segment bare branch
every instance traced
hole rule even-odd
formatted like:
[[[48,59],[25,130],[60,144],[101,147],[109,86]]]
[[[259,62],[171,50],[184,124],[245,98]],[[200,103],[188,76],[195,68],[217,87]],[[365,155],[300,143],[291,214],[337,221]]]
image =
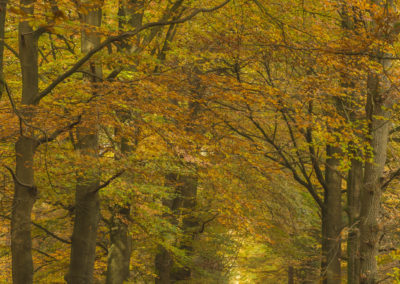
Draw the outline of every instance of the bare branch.
[[[105,182],[97,187],[92,193],[96,193],[101,189],[107,186],[114,180],[120,176],[126,171],[124,170],[123,170],[119,172],[114,175]]]
[[[387,179],[382,182],[381,188],[384,189],[396,178],[399,176],[400,176],[400,168],[398,168],[398,169],[391,173]]]
[[[204,232],[205,230],[205,226],[209,223],[216,219],[218,217],[219,213],[214,214],[213,216],[206,220],[202,222],[202,223],[200,230],[196,233],[200,234]]]
[[[45,135],[44,137],[38,139],[37,142],[37,146],[38,146],[45,143],[50,142],[54,140],[61,134],[70,130],[74,127],[81,122],[81,116],[80,114],[77,118],[77,120],[62,128],[57,130],[52,134],[49,136]]]
[[[62,242],[67,244],[71,244],[71,242],[60,237],[56,235],[44,227],[32,221],[31,220],[32,225],[38,228],[43,231],[50,236]],[[6,215],[0,215],[0,217],[2,217],[6,219],[11,220],[11,217]]]
[[[30,185],[23,183],[20,181],[19,180],[11,168],[5,165],[3,166],[10,172],[15,183],[23,187],[28,188],[34,190],[36,190],[36,186],[34,185]]]
[[[58,236],[50,231],[44,227],[32,221],[31,224],[40,229],[50,236],[62,242],[67,244],[71,244],[71,241],[66,240]]]
[[[4,41],[3,44],[6,48],[10,50],[18,59],[19,57],[19,56],[18,52],[9,45]]]

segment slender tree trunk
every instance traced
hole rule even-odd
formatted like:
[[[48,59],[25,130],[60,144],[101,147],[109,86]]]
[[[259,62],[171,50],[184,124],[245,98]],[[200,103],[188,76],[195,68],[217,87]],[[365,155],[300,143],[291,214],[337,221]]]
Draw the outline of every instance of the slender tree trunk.
[[[97,230],[99,219],[99,198],[97,190],[99,186],[100,174],[95,165],[90,169],[85,169],[84,174],[78,173],[75,201],[75,217],[72,238],[70,267],[68,275],[66,277],[67,282],[71,284],[89,284],[93,282],[93,274],[95,258]],[[95,27],[99,27],[101,23],[102,12],[100,7],[95,4],[90,4],[90,2],[86,2],[88,13],[82,15],[83,28],[82,35],[82,52],[86,53],[100,43],[100,36],[96,34]],[[97,118],[97,113],[92,114],[87,114],[83,117],[87,122],[86,126],[81,126],[77,128],[77,147],[79,152],[82,156],[97,157],[98,139],[97,126],[95,122]],[[102,74],[100,65],[90,61],[91,71],[96,76],[90,76],[90,80],[94,83]]]
[[[0,99],[2,98],[4,87],[2,83],[4,79],[4,65],[3,67],[4,61],[4,51],[5,31],[5,24],[8,0],[0,0]]]
[[[113,215],[110,221],[110,239],[111,245],[109,250],[106,283],[109,284],[121,284],[130,277],[130,260],[132,249],[132,240],[129,235],[128,224],[127,222],[130,218],[130,204],[128,203],[124,206],[116,205],[113,209]],[[126,138],[121,138],[121,153],[128,156],[134,149],[128,144]]]
[[[360,267],[359,260],[359,223],[360,201],[360,195],[363,177],[363,163],[356,159],[351,159],[351,167],[348,173],[347,186],[347,208],[346,212],[348,217],[348,226],[349,230],[347,242],[347,255],[348,259],[347,266],[347,276],[348,284],[358,284],[359,282]],[[342,11],[340,12],[342,20],[342,26],[345,38],[350,38],[353,36],[354,18],[348,15],[348,8],[346,1],[342,1]],[[349,76],[342,74],[342,87],[352,89],[355,85],[351,80],[349,83]],[[355,101],[360,101],[355,96],[354,92],[350,91],[347,95]],[[357,119],[354,111],[350,113],[350,120],[354,123]],[[354,103],[345,103],[347,109],[353,110],[355,107]],[[358,151],[352,150],[353,157],[360,157]],[[350,148],[355,148],[354,144],[350,143]],[[349,64],[345,60],[343,64]]]
[[[171,277],[173,266],[173,259],[171,253],[167,249],[160,245],[159,245],[157,253],[155,259],[155,268],[157,276],[155,280],[155,284],[167,284],[171,283]],[[172,214],[163,216],[165,218],[170,220],[168,221],[177,226],[178,224],[178,219],[177,217],[179,213],[178,211],[181,205],[181,198],[176,189],[175,191],[177,196],[173,198],[166,198],[162,200],[163,205],[169,208]],[[168,174],[166,177],[166,184],[172,186],[176,186],[178,178],[178,175],[174,174]],[[167,239],[174,239],[172,236]]]
[[[373,150],[372,161],[365,162],[365,171],[361,197],[360,228],[360,268],[361,272],[360,279],[360,283],[369,284],[377,283],[377,257],[379,241],[382,229],[378,221],[380,210],[380,205],[382,192],[381,185],[381,180],[386,160],[386,156],[389,132],[389,123],[390,113],[386,104],[387,96],[382,90],[380,75],[372,73],[368,75],[368,89],[366,111],[369,122],[369,144]]]
[[[363,177],[363,163],[353,158],[351,168],[349,172],[347,186],[347,198],[349,226],[349,231],[347,243],[348,267],[348,284],[358,284],[359,282],[360,271],[359,242],[359,225],[360,203],[360,194],[362,185]]]
[[[342,222],[341,189],[342,179],[338,171],[340,160],[336,155],[340,155],[340,149],[336,147],[327,146],[327,153],[328,157],[326,161],[326,175],[325,179],[327,190],[326,188],[324,203],[322,224],[323,230],[323,238],[322,242],[323,248],[323,260],[324,264],[322,268],[323,282],[327,284],[341,283],[341,265],[340,261],[341,251],[341,241],[340,234],[342,227]]]
[[[109,250],[107,271],[106,284],[122,284],[124,280],[129,278],[130,271],[129,267],[132,248],[132,240],[129,235],[128,226],[126,221],[130,219],[130,204],[127,204],[123,207],[117,205],[114,209],[113,216],[111,219],[110,239],[111,245]],[[142,24],[143,12],[143,0],[124,0],[120,2],[118,14],[120,18],[119,27],[122,31],[127,26],[131,29],[139,28]],[[123,155],[129,155],[133,150],[132,146],[130,146],[126,138],[122,137],[121,140],[121,151]],[[119,49],[129,54],[133,52],[136,47],[127,44]],[[131,118],[122,113],[119,115],[121,120],[127,120]]]
[[[183,217],[182,220],[182,238],[180,241],[181,245],[180,248],[185,251],[187,256],[191,257],[193,253],[193,238],[195,234],[195,231],[198,227],[198,222],[197,218],[193,214],[194,209],[195,211],[197,192],[197,177],[192,176],[188,175],[178,177],[178,186],[177,190],[181,197],[182,201],[181,200],[182,205],[179,211]],[[172,272],[171,279],[177,281],[190,280],[191,275],[190,262],[189,265],[182,267],[175,267]]]
[[[294,281],[294,270],[293,266],[289,266],[288,271],[288,284],[292,284],[296,283]]]
[[[358,284],[359,282],[360,269],[359,256],[359,224],[360,202],[360,195],[363,177],[363,163],[356,159],[351,159],[351,168],[348,173],[347,186],[347,208],[346,212],[348,217],[348,224],[349,230],[347,242],[347,255],[348,259],[347,264],[347,276],[348,284]],[[342,9],[340,12],[344,37],[348,39],[354,37],[354,18],[348,14],[349,6],[348,8],[349,3],[342,1]],[[355,83],[349,80],[349,76],[346,74],[342,74],[342,87],[350,89],[354,88]],[[343,102],[346,106],[347,109],[354,110],[356,104],[349,102]],[[357,119],[355,112],[350,112],[350,120],[354,123]],[[351,90],[347,95],[354,101],[359,101]],[[355,157],[359,157],[358,151],[353,150],[352,153]],[[350,143],[350,148],[354,148],[354,144]],[[344,65],[349,64],[348,62],[344,61]]]
[[[176,197],[168,200],[164,200],[164,205],[168,206],[174,215],[171,219],[171,223],[178,225],[178,216],[183,215],[181,227],[182,228],[183,236],[180,242],[181,244],[180,249],[185,250],[186,255],[191,255],[193,251],[193,241],[194,231],[198,226],[198,222],[192,213],[196,204],[197,186],[197,178],[189,175],[185,175],[181,176],[173,174],[169,174],[167,179],[171,183],[176,185]],[[173,283],[169,281],[176,281],[189,280],[191,275],[191,271],[189,266],[183,267],[175,267],[172,256],[168,250],[161,246],[160,247],[155,259],[155,265],[158,278],[156,280],[157,284]]]
[[[34,186],[34,170],[33,166],[36,141],[31,135],[30,130],[23,126],[21,130],[24,133],[18,139],[15,146],[16,160],[16,173],[15,188],[11,221],[11,240],[12,262],[12,269],[13,283],[18,284],[28,284],[33,282],[33,270],[31,230],[31,214],[34,203],[36,199],[36,189]],[[19,25],[19,48],[22,76],[22,106],[29,107],[38,93],[38,57],[37,36],[27,21],[21,21]],[[23,11],[28,15],[33,15],[34,11],[33,6],[33,0],[21,0],[20,4]],[[29,121],[32,115],[31,111],[27,109],[20,112],[25,121]]]
[[[169,251],[166,250],[163,246],[159,246],[157,256],[156,254],[155,260],[155,264],[156,272],[157,276],[155,280],[155,284],[168,284],[172,283],[171,280],[171,272],[173,264],[173,261]]]

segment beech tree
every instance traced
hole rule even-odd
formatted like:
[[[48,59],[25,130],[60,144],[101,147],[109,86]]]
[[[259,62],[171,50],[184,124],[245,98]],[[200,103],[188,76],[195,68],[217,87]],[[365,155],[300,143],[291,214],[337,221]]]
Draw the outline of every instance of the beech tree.
[[[22,0],[0,2],[0,149],[0,281],[19,283],[50,283],[64,281],[71,283],[154,283],[196,282],[203,283],[343,283],[368,283],[395,282],[399,279],[400,239],[398,233],[398,163],[399,17],[396,1],[353,0],[349,1],[183,0],[113,0],[85,1]]]

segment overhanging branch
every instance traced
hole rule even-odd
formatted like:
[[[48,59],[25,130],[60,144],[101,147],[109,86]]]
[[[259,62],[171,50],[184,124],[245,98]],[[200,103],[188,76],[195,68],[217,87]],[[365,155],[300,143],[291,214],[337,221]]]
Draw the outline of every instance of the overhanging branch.
[[[202,8],[196,9],[189,15],[183,18],[175,20],[170,21],[166,21],[154,22],[146,24],[138,28],[133,31],[129,31],[116,36],[110,37],[95,47],[79,60],[68,70],[57,78],[48,86],[42,91],[33,99],[32,103],[36,104],[62,82],[73,74],[90,59],[96,54],[111,43],[123,40],[134,36],[147,29],[160,26],[164,26],[183,23],[190,20],[200,13],[207,13],[212,12],[221,8],[232,0],[227,0],[223,2],[223,3],[212,8]]]

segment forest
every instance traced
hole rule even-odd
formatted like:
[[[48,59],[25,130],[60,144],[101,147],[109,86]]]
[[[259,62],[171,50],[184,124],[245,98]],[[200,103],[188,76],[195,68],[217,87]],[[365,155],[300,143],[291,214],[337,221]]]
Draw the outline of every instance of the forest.
[[[35,283],[100,284],[146,283],[241,284],[341,284],[400,283],[400,91],[400,4],[393,0],[0,0],[0,283],[28,284]]]

